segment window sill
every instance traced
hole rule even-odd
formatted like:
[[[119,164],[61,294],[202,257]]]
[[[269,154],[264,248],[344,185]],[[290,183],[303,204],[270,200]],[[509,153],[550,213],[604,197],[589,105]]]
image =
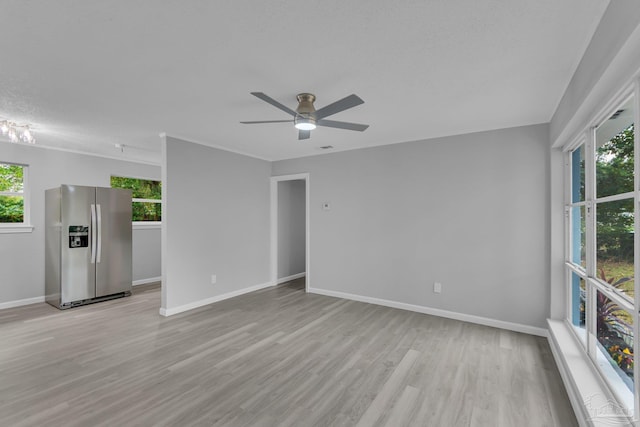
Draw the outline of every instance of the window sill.
[[[133,230],[156,229],[160,229],[162,223],[160,222],[133,222],[132,225]]]
[[[584,351],[580,342],[567,323],[559,320],[548,320],[549,330],[549,342],[555,360],[560,372],[576,416],[580,425],[604,426],[617,425],[631,425],[631,420],[625,414],[625,410],[618,403],[592,362]]]
[[[17,233],[29,233],[33,232],[34,227],[30,225],[18,224],[13,225],[5,224],[0,224],[0,234]]]

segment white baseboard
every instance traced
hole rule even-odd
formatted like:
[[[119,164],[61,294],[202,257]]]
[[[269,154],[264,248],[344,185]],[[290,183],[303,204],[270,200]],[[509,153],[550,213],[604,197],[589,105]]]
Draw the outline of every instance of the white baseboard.
[[[38,303],[45,302],[45,297],[43,296],[31,298],[0,303],[0,310]],[[162,277],[154,277],[152,278],[142,279],[133,281],[131,286],[141,285],[161,281]]]
[[[292,275],[277,279],[276,285],[277,284],[278,285],[284,283],[306,276],[306,272],[301,272],[303,273],[300,273]]]
[[[157,277],[154,277],[150,278],[135,280],[132,283],[132,285],[135,286],[152,283],[156,282],[160,282],[162,279],[161,275]]]
[[[547,337],[548,333],[547,329],[482,317],[444,310],[383,299],[352,294],[336,291],[313,288],[309,288],[307,292],[323,295],[341,298],[395,308],[462,321],[528,334],[538,336]]]
[[[256,285],[219,295],[185,304],[177,307],[169,308],[161,307],[159,313],[163,316],[170,316],[187,311],[207,305],[224,300],[262,289],[273,286],[272,282],[265,283]]]
[[[6,309],[11,308],[38,303],[45,302],[45,297],[43,296],[31,298],[0,303],[0,309]]]

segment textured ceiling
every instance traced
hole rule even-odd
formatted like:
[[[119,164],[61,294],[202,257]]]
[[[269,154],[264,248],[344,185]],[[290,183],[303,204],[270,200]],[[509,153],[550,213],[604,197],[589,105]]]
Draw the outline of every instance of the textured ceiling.
[[[409,0],[392,2],[379,0],[276,0],[272,1],[150,0],[129,1],[61,0],[53,1],[5,0],[2,5],[3,22],[0,26],[0,117],[33,124],[40,145],[159,163],[161,133],[272,160],[318,154],[320,146],[332,145],[336,151],[537,123],[549,121],[609,1],[605,0]],[[319,127],[308,141],[298,141],[296,131],[291,124],[241,125],[240,120],[287,119],[283,112],[248,94],[259,90],[295,109],[297,92],[316,93],[316,109],[356,92],[366,103],[329,118],[371,125],[364,133]],[[125,144],[124,154],[114,144]]]

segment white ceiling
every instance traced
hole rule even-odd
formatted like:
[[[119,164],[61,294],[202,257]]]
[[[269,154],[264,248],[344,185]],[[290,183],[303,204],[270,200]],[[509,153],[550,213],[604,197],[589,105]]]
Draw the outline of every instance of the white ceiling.
[[[156,0],[4,0],[0,30],[0,117],[33,124],[39,145],[154,162],[160,162],[160,133],[272,160],[319,154],[319,146],[332,145],[335,151],[545,122],[549,122],[609,0],[391,0],[274,0],[270,1]],[[371,125],[364,133],[319,127],[308,141],[299,141],[292,124],[242,125],[241,120],[288,119],[287,114],[248,94],[260,90],[295,110],[297,92],[316,93],[316,109],[356,92],[366,103],[328,118]],[[114,144],[125,144],[124,154]]]

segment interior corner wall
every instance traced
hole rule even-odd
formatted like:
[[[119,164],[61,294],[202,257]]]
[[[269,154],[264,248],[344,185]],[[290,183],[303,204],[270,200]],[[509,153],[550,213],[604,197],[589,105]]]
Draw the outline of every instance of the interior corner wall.
[[[192,308],[221,295],[236,293],[248,288],[270,284],[270,162],[249,157],[166,136],[164,149],[165,199],[164,244],[166,251],[164,258],[165,300],[162,309],[166,313],[175,312],[187,307]],[[217,278],[216,284],[211,284],[214,273]]]
[[[291,180],[289,181],[278,181],[278,188],[278,265],[277,278],[280,279],[300,274],[305,272],[305,245],[306,223],[305,206],[306,202],[305,193],[306,182],[302,180]]]
[[[546,319],[549,315],[549,185],[549,127],[544,124],[363,149],[274,162],[272,174],[310,173],[310,266],[313,288],[449,311],[546,329]],[[442,294],[433,293],[434,282],[442,282]],[[324,202],[330,203],[330,210],[321,209]]]
[[[109,187],[111,175],[129,176],[153,179],[160,179],[160,167],[151,165],[48,149],[42,147],[0,142],[0,162],[8,162],[28,165],[28,179],[31,221],[34,228],[32,233],[0,234],[0,270],[2,274],[0,285],[0,304],[12,304],[39,298],[44,299],[44,254],[45,250],[44,215],[44,190],[65,184]],[[133,230],[133,281],[160,277],[160,229],[155,229]]]

